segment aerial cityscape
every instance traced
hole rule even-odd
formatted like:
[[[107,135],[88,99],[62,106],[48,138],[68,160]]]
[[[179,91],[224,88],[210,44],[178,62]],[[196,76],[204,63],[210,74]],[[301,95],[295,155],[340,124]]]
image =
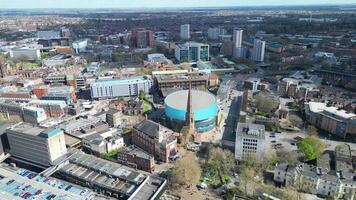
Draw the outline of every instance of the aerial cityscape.
[[[243,200],[356,200],[356,0],[271,1],[199,0],[168,1],[164,0],[83,0],[0,0],[0,200]]]

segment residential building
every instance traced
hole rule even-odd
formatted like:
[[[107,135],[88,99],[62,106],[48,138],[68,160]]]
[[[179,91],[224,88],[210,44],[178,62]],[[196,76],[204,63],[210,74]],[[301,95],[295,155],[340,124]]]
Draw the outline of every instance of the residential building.
[[[257,62],[263,62],[264,60],[265,52],[265,48],[266,42],[258,39],[254,39],[254,42],[252,56],[252,60],[256,61]]]
[[[259,159],[259,158],[263,158],[265,154],[266,143],[265,134],[265,126],[263,125],[254,124],[250,123],[238,123],[236,130],[235,152],[235,158],[239,160],[246,158],[244,157],[248,158],[248,156],[253,156]]]
[[[7,151],[14,157],[25,163],[30,163],[36,166],[47,167],[53,165],[58,164],[63,161],[61,158],[66,155],[67,151],[65,144],[64,136],[63,131],[57,128],[50,128],[46,129],[42,128],[26,123],[21,123],[11,128],[6,130],[6,134],[8,141],[9,145]]]
[[[327,170],[316,166],[303,163],[294,166],[284,163],[280,163],[282,164],[277,164],[274,173],[274,180],[275,182],[285,186],[303,188],[303,190],[309,193],[318,195],[326,197],[330,196],[337,199],[341,198],[344,199],[353,199],[355,196],[356,187],[355,174],[351,172],[342,171],[338,172]]]
[[[336,107],[329,106],[325,103],[317,102],[309,102],[305,104],[305,108],[306,120],[313,125],[321,129],[330,133],[338,136],[344,138],[348,135],[356,135],[356,114],[346,112],[345,110],[341,110]]]
[[[241,29],[234,29],[233,32],[233,48],[232,46],[233,56],[237,58],[243,57],[242,56],[242,42],[243,30]]]
[[[155,165],[154,157],[141,149],[133,145],[128,147],[124,147],[120,152],[119,150],[117,157],[117,161],[122,164],[138,169],[146,171],[151,173],[154,171]]]
[[[132,78],[122,79],[100,80],[96,80],[90,83],[91,97],[91,98],[96,99],[104,99],[120,97],[127,96],[138,96],[139,92],[142,91],[146,94],[150,92],[152,85],[153,84],[151,79],[146,77],[136,77]]]
[[[175,58],[180,62],[190,62],[205,61],[209,61],[209,45],[195,42],[188,42],[184,44],[180,44],[176,45],[175,52]]]
[[[208,31],[208,38],[212,40],[218,40],[220,35],[226,35],[227,32],[226,31],[224,28],[217,27],[215,28],[209,28]]]
[[[183,24],[185,25],[181,25],[180,28],[180,38],[184,40],[189,40],[190,38],[190,24]]]
[[[266,90],[268,88],[268,84],[264,83],[262,83],[260,78],[252,78],[252,77],[245,80],[244,84],[244,88],[248,90],[252,90],[254,92]]]
[[[142,28],[138,28],[140,29],[136,29],[132,30],[132,38],[134,47],[139,48],[146,48],[152,46],[153,46],[153,39],[154,41],[153,34],[154,34],[153,31],[144,29]]]
[[[133,127],[132,138],[132,143],[156,158],[156,159],[161,161],[168,162],[170,156],[174,156],[177,152],[177,139],[174,135],[173,131],[157,123],[150,120],[144,120],[138,124]]]

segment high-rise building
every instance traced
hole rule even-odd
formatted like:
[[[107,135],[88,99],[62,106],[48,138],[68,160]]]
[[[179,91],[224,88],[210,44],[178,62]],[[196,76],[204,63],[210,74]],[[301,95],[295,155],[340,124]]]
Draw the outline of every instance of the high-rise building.
[[[44,129],[27,123],[21,123],[11,128],[6,130],[6,134],[8,141],[8,151],[11,155],[20,160],[36,165],[46,167],[60,163],[61,158],[67,153],[64,137],[63,131],[61,129],[55,128]]]
[[[153,45],[153,41],[154,39],[153,35],[153,31],[141,28],[137,29],[132,30],[132,38],[134,47],[141,48],[145,48]]]
[[[220,39],[219,38],[219,36],[222,35],[226,35],[226,30],[222,28],[218,27],[216,28],[209,28],[208,31],[208,38],[214,40]]]
[[[180,62],[190,62],[205,61],[209,61],[209,45],[195,42],[186,42],[188,43],[177,45],[176,46],[175,51],[175,55],[176,59]]]
[[[259,39],[255,39],[254,42],[253,50],[252,55],[252,60],[259,62],[263,62],[264,61],[265,49],[265,43],[266,45],[265,41],[263,41]]]
[[[233,48],[232,46],[233,52],[233,56],[235,57],[239,57],[237,58],[241,57],[242,53],[242,42],[243,30],[241,29],[234,29],[233,34]]]
[[[188,39],[186,40],[190,39],[190,24],[183,24],[185,25],[181,25],[180,28],[180,35],[181,39]]]

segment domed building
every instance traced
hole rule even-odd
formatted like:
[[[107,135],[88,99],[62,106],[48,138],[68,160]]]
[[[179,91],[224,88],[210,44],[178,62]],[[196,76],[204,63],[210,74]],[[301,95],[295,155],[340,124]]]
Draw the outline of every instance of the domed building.
[[[212,94],[208,92],[197,90],[182,90],[169,94],[165,99],[165,114],[169,125],[174,129],[178,129],[188,124],[192,129],[194,128],[197,133],[203,133],[208,131],[214,128],[217,122],[218,111],[218,107],[216,97]]]

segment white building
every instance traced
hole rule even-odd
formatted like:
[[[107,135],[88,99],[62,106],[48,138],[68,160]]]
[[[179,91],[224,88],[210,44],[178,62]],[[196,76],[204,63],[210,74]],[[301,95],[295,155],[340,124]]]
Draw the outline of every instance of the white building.
[[[235,158],[239,160],[243,159],[246,156],[253,156],[257,158],[263,158],[265,151],[266,140],[265,139],[265,126],[263,125],[247,123],[238,123],[236,130],[235,152]]]
[[[95,99],[99,99],[112,98],[127,96],[137,96],[141,90],[146,93],[146,94],[150,92],[153,82],[152,80],[146,77],[137,77],[133,78],[130,78],[126,79],[96,80],[90,83],[91,97]]]
[[[10,51],[10,56],[11,58],[20,59],[25,59],[29,61],[32,61],[41,59],[41,54],[39,49],[35,49],[26,47],[22,48],[15,48]]]
[[[233,56],[237,58],[243,57],[242,56],[242,42],[243,30],[241,29],[234,29],[233,34]]]
[[[26,123],[21,123],[11,128],[6,130],[9,146],[8,152],[14,157],[24,162],[30,163],[37,166],[46,167],[60,163],[62,161],[61,159],[67,152],[64,138],[64,134],[62,130],[57,128],[52,128],[46,129],[42,128]]]
[[[78,40],[80,41],[76,41],[72,43],[72,46],[76,54],[77,54],[81,53],[85,51],[87,46],[88,46],[88,41],[86,40]]]
[[[282,164],[277,164],[274,173],[274,181],[284,186],[288,186],[301,187],[309,193],[324,196],[324,197],[331,196],[337,199],[341,198],[344,199],[352,199],[355,197],[356,187],[356,182],[354,179],[354,173],[342,171],[338,172],[329,171],[325,169],[311,165],[303,163],[296,166],[292,166],[285,163],[280,163]]]
[[[252,55],[252,60],[259,62],[263,62],[264,61],[265,51],[265,43],[266,45],[265,41],[259,40],[260,39],[255,39],[254,42],[253,50]]]
[[[183,24],[185,25],[181,25],[180,28],[180,35],[181,39],[188,40],[190,39],[190,24]]]

